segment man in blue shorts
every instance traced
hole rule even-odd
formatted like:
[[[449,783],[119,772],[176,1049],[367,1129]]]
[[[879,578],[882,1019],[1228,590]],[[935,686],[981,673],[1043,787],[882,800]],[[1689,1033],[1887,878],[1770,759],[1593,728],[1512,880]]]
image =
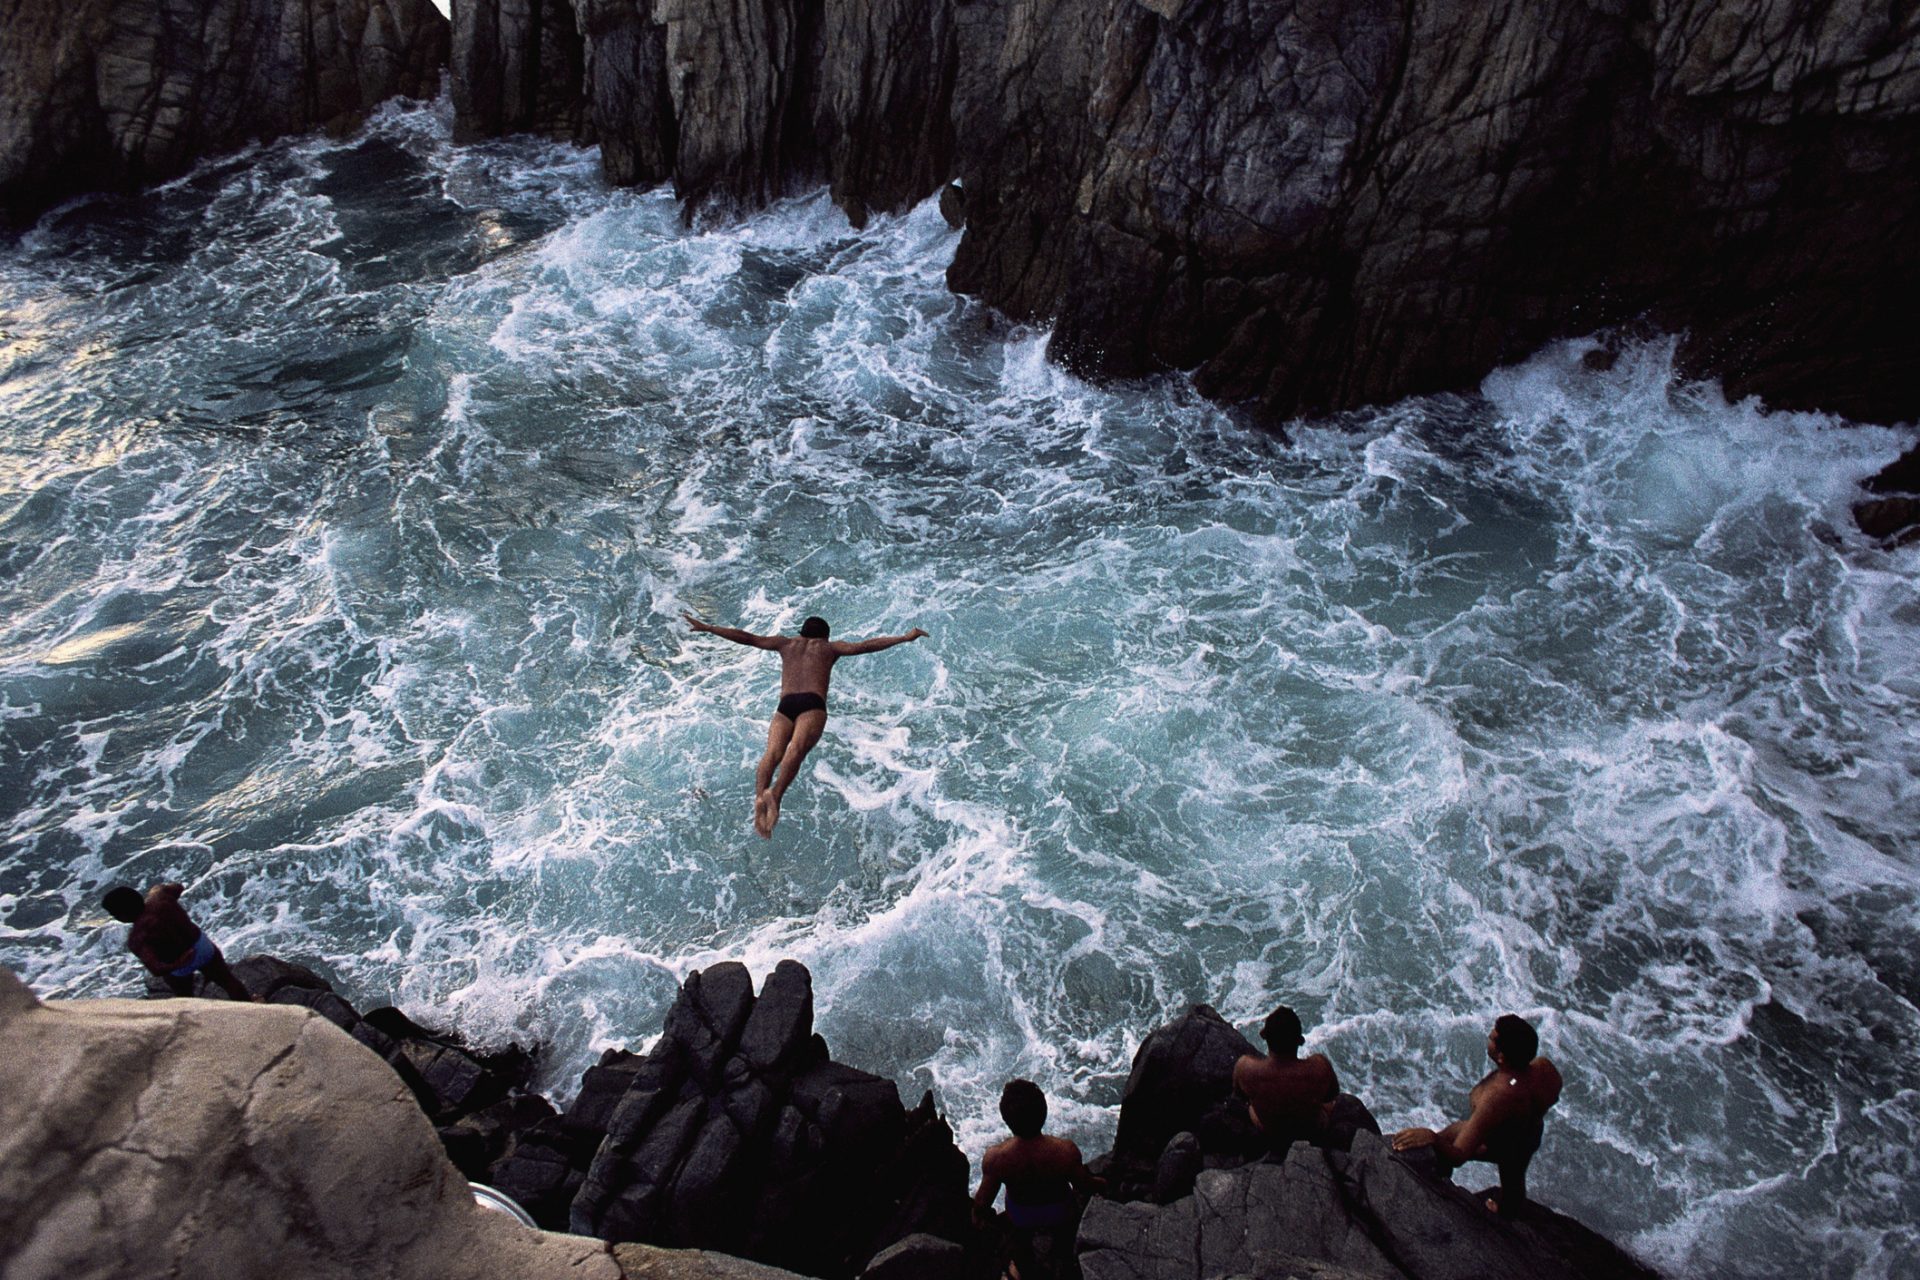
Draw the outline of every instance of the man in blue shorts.
[[[101,905],[115,918],[131,925],[127,941],[128,949],[178,996],[194,995],[193,974],[201,972],[224,989],[233,1000],[257,1001],[226,963],[223,954],[178,904],[185,887],[177,882],[154,886],[144,898],[133,888],[118,886],[106,894]]]

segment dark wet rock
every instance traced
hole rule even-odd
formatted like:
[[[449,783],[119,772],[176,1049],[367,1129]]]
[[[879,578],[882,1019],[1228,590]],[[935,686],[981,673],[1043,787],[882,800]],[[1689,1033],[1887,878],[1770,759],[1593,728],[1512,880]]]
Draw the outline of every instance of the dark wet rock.
[[[1086,1280],[1201,1280],[1215,1276],[1245,1276],[1260,1280],[1326,1274],[1428,1280],[1474,1280],[1489,1276],[1525,1276],[1548,1280],[1598,1280],[1602,1277],[1649,1279],[1654,1273],[1571,1220],[1534,1205],[1522,1220],[1507,1222],[1486,1211],[1477,1197],[1420,1171],[1395,1156],[1383,1139],[1365,1133],[1355,1138],[1352,1153],[1327,1152],[1298,1143],[1282,1162],[1266,1161],[1200,1174],[1194,1193],[1167,1206],[1095,1200],[1082,1219],[1078,1241],[1079,1261]]]
[[[570,1215],[571,1230],[612,1240],[716,1250],[818,1276],[852,1276],[878,1252],[917,1231],[960,1241],[967,1231],[967,1163],[929,1097],[909,1114],[892,1082],[830,1060],[812,1025],[811,979],[804,967],[787,961],[777,968],[756,998],[744,967],[719,964],[688,977],[654,1047],[640,1064],[620,1063],[627,1091],[608,1111],[601,1076],[591,1106],[608,1114],[605,1134],[587,1166]],[[561,1125],[584,1146],[591,1131],[570,1112]]]
[[[583,92],[587,128],[600,140],[603,165],[609,181],[621,184],[653,185],[673,179],[678,153],[678,132],[667,72],[667,27],[655,14],[660,6],[652,0],[578,0],[577,10],[583,37]],[[477,130],[478,122],[467,119],[463,127]]]
[[[1920,447],[1908,451],[1866,482],[1865,489],[1876,496],[1855,505],[1854,514],[1859,527],[1870,536],[1885,540],[1895,545],[1903,545],[1920,536]]]
[[[1231,1123],[1220,1114],[1231,1099],[1233,1066],[1241,1056],[1257,1052],[1252,1044],[1204,1003],[1177,1020],[1155,1030],[1137,1049],[1123,1097],[1114,1150],[1115,1157],[1154,1164],[1174,1135],[1187,1131],[1201,1136],[1202,1149],[1208,1148],[1203,1130],[1219,1130]],[[1244,1118],[1245,1106],[1237,1108]]]
[[[1167,1204],[1192,1193],[1196,1179],[1203,1168],[1203,1157],[1199,1140],[1194,1134],[1185,1132],[1175,1135],[1167,1144],[1155,1165],[1151,1197],[1154,1203]]]
[[[645,1058],[629,1051],[609,1049],[604,1052],[599,1062],[583,1074],[580,1091],[565,1116],[565,1122],[571,1132],[598,1136],[605,1133],[611,1124],[612,1114],[641,1068]]]
[[[749,1070],[763,1072],[772,1070],[795,1059],[804,1051],[811,1035],[813,1009],[810,976],[803,966],[791,960],[782,960],[768,977],[741,1033],[739,1051]]]
[[[1327,1131],[1323,1144],[1337,1151],[1350,1151],[1354,1138],[1363,1131],[1378,1136],[1383,1132],[1379,1123],[1362,1101],[1354,1095],[1342,1093],[1338,1095],[1326,1120]]]
[[[508,1156],[523,1136],[540,1125],[557,1123],[557,1114],[550,1102],[537,1095],[524,1094],[501,1100],[439,1127],[438,1132],[452,1160],[470,1180],[496,1185],[490,1167]],[[565,1208],[562,1204],[560,1216],[564,1226]]]
[[[309,1009],[332,1022],[350,1034],[362,1020],[360,1016],[348,1002],[330,990],[288,985],[280,988],[268,997],[268,1002],[279,1004],[296,1004]]]
[[[311,969],[272,955],[256,954],[243,957],[231,964],[234,973],[252,994],[271,1000],[289,988],[302,991],[331,992],[330,984]]]
[[[1279,418],[1461,387],[1554,337],[1645,318],[1684,332],[1687,369],[1724,376],[1730,394],[1882,421],[1920,415],[1920,369],[1904,336],[1920,259],[1920,13],[1866,3],[1789,0],[1756,13],[1732,0],[1687,0],[1655,9],[1585,0],[1464,5],[1448,0],[1291,4],[1178,0],[821,0],[579,0],[580,58],[550,56],[564,0],[475,0],[465,7],[454,80],[464,133],[554,127],[564,103],[502,111],[475,105],[545,66],[538,94],[576,93],[614,181],[672,181],[688,208],[746,209],[826,181],[854,223],[941,192],[948,217],[966,226],[948,281],[1017,319],[1052,323],[1054,357],[1097,377],[1187,368],[1205,393]]]
[[[591,141],[582,91],[585,80],[585,47],[572,5],[565,0],[502,0],[498,3],[454,5],[451,42],[451,91],[456,113],[456,139],[462,141],[527,131],[569,141]]]
[[[78,191],[137,186],[177,176],[202,157],[233,151],[250,142],[320,128],[350,128],[387,97],[433,95],[448,57],[448,23],[428,0],[80,0],[15,0],[0,11],[0,213],[17,222]]]
[[[481,1180],[510,1196],[526,1210],[544,1230],[565,1231],[572,1200],[585,1178],[578,1149],[548,1105],[546,1114],[528,1121],[532,1106],[517,1109],[506,1128],[508,1140],[504,1150],[490,1162]]]
[[[941,1237],[925,1233],[915,1233],[902,1239],[875,1255],[862,1273],[862,1280],[965,1280],[966,1253],[961,1245]]]

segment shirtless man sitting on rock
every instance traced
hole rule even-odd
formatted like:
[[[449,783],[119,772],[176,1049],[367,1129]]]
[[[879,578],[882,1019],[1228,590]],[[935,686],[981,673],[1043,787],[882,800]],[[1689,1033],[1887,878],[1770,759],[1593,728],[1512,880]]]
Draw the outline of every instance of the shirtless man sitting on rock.
[[[1559,1100],[1563,1078],[1550,1060],[1537,1055],[1538,1037],[1535,1028],[1521,1017],[1509,1013],[1497,1019],[1487,1041],[1487,1054],[1496,1067],[1469,1092],[1470,1115],[1438,1132],[1420,1127],[1404,1129],[1392,1136],[1393,1149],[1401,1151],[1431,1146],[1439,1158],[1443,1174],[1472,1159],[1496,1164],[1500,1178],[1499,1192],[1486,1201],[1487,1208],[1509,1218],[1521,1213],[1526,1203],[1525,1173],[1541,1142],[1545,1114]]]
[[[1329,1115],[1339,1094],[1337,1075],[1325,1054],[1297,1056],[1304,1039],[1299,1017],[1289,1006],[1279,1006],[1268,1016],[1259,1033],[1269,1049],[1267,1055],[1250,1054],[1241,1056],[1234,1065],[1232,1077],[1234,1091],[1248,1100],[1251,1119],[1273,1154],[1284,1157],[1295,1141],[1321,1143],[1326,1134]]]
[[[757,769],[753,821],[755,833],[769,839],[779,818],[781,802],[806,757],[819,740],[826,722],[826,697],[833,665],[842,657],[877,652],[928,635],[919,627],[899,636],[882,636],[856,642],[829,640],[829,623],[815,615],[804,620],[797,636],[763,636],[737,628],[711,625],[683,611],[682,616],[694,631],[713,634],[737,644],[779,652],[782,662],[781,696],[769,727],[767,746]]]
[[[1062,1272],[1071,1253],[1072,1232],[1079,1221],[1081,1201],[1105,1184],[1087,1171],[1078,1146],[1072,1140],[1043,1134],[1048,1109],[1044,1093],[1033,1082],[1019,1078],[1005,1084],[999,1110],[1013,1136],[988,1149],[982,1160],[982,1182],[973,1199],[976,1222],[991,1220],[993,1204],[1004,1185],[1006,1196],[1006,1225],[1010,1229],[1005,1274],[1015,1280],[1037,1280]]]

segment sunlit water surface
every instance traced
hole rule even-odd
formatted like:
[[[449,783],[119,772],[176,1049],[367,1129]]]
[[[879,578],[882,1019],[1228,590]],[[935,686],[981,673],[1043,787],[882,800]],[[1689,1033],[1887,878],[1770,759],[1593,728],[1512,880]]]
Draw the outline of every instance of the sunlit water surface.
[[[1389,1127],[1458,1115],[1493,1014],[1529,1013],[1570,1082],[1533,1175],[1538,1193],[1679,1273],[1752,1276],[1917,1275],[1920,715],[1918,552],[1875,549],[1849,523],[1849,499],[1909,436],[1738,406],[1675,381],[1663,346],[1591,373],[1573,343],[1491,377],[1476,397],[1423,399],[1278,436],[1250,430],[1174,381],[1098,390],[1046,365],[1043,334],[1010,329],[942,287],[955,236],[930,207],[855,234],[822,198],[690,236],[666,194],[606,190],[594,154],[525,141],[454,150],[442,108],[389,110],[361,137],[258,149],[137,200],[94,200],[58,213],[0,256],[0,953],[47,997],[132,993],[140,976],[95,902],[110,883],[184,879],[192,908],[231,954],[265,949],[311,962],[364,1008],[387,1001],[485,1042],[544,1042],[543,1088],[564,1099],[601,1048],[647,1041],[686,972],[724,958],[811,965],[823,1032],[840,1057],[935,1094],[977,1157],[1008,1075],[1041,1080],[1064,1132],[1104,1150],[1132,1050],[1157,1023],[1201,1000],[1248,1029],[1283,999]],[[772,657],[685,632],[680,609],[770,632],[818,611],[845,637],[925,626],[931,640],[841,665],[829,729],[770,844],[750,833],[750,777],[777,689]]]

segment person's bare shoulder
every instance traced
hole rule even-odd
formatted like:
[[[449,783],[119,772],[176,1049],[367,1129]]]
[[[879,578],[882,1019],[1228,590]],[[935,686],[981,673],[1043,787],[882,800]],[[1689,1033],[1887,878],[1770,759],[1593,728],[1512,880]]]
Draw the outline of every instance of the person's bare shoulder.
[[[1541,1090],[1550,1106],[1557,1101],[1563,1088],[1563,1077],[1553,1062],[1544,1056],[1536,1058],[1530,1067],[1530,1071],[1539,1077]]]

